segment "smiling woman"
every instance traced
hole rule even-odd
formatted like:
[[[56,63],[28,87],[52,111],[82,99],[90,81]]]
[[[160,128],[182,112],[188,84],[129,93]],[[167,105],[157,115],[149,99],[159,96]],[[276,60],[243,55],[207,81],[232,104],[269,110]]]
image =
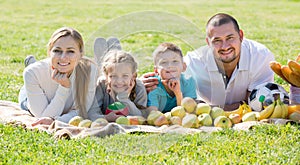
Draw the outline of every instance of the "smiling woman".
[[[33,125],[40,124],[50,124],[55,119],[65,122],[67,122],[73,117],[77,115],[87,118],[87,111],[91,108],[96,88],[96,82],[98,75],[97,65],[87,58],[83,57],[84,51],[84,47],[83,40],[79,32],[71,28],[64,27],[55,31],[50,38],[48,45],[48,58],[34,63],[25,68],[24,72],[23,72],[25,92],[24,98],[18,98],[22,101],[23,109],[29,111],[34,116],[40,118],[37,122],[33,123]]]

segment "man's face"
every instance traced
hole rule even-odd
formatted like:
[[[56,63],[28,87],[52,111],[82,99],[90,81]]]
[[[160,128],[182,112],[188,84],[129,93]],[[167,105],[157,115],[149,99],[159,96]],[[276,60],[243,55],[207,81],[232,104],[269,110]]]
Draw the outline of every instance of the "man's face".
[[[232,22],[225,24],[216,27],[208,26],[208,28],[209,34],[206,39],[208,45],[212,48],[214,55],[216,59],[221,61],[224,63],[230,63],[232,62],[240,56],[241,47],[241,43],[243,38],[243,33],[241,30],[238,32],[236,31]]]

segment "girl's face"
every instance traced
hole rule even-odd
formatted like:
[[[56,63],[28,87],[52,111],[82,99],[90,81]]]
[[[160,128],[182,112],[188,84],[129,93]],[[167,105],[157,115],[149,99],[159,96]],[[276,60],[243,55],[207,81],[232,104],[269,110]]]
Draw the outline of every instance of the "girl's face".
[[[50,50],[49,54],[51,58],[52,63],[52,67],[58,70],[59,72],[64,73],[71,74],[76,65],[77,65],[78,61],[81,57],[81,52],[77,42],[70,36],[65,36],[67,37],[62,37],[56,40],[56,41],[53,45],[53,46]]]
[[[134,78],[132,68],[131,68],[129,63],[118,63],[112,65],[108,68],[106,78],[107,76],[107,81],[111,89],[116,93],[124,92],[125,91],[129,88],[131,83]]]
[[[162,80],[167,80],[175,78],[180,78],[181,72],[185,71],[186,66],[182,59],[182,57],[178,54],[172,51],[167,50],[167,51],[158,55],[157,57],[155,69],[155,72],[159,74]]]

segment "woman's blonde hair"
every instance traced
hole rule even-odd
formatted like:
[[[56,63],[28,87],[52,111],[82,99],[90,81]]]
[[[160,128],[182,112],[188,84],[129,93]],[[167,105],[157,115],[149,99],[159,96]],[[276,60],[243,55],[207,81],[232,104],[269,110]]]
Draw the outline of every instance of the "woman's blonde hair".
[[[59,38],[69,36],[73,38],[75,42],[77,42],[79,49],[81,53],[81,58],[79,59],[77,64],[74,69],[75,71],[75,85],[73,90],[74,90],[75,103],[76,109],[79,109],[79,115],[83,117],[83,118],[87,118],[86,99],[86,98],[88,91],[89,81],[90,83],[91,65],[92,61],[89,59],[85,57],[83,57],[84,51],[84,44],[83,39],[80,33],[76,30],[72,28],[68,27],[62,27],[54,32],[51,37],[48,43],[48,55],[54,44]]]

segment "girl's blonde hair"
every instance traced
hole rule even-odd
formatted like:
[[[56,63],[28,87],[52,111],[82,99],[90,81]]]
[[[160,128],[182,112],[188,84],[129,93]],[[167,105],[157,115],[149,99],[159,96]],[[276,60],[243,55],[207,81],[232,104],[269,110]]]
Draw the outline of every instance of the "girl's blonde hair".
[[[108,75],[108,71],[114,64],[121,63],[128,63],[131,68],[132,68],[132,72],[134,76],[134,81],[135,79],[136,80],[137,72],[137,63],[134,58],[130,53],[120,50],[111,50],[103,57],[102,64],[102,71],[106,76]],[[135,82],[135,85],[131,92],[129,97],[131,101],[134,101],[135,97],[136,99],[136,94],[135,90],[136,86],[136,81]]]
[[[76,109],[79,109],[79,115],[83,117],[83,118],[87,118],[86,99],[86,98],[88,91],[88,86],[90,81],[91,67],[92,60],[89,59],[85,57],[83,57],[84,51],[84,44],[83,39],[80,33],[76,30],[72,28],[68,27],[63,27],[61,28],[56,30],[52,35],[48,43],[48,57],[50,53],[50,51],[53,47],[54,43],[60,38],[69,36],[73,38],[75,42],[77,42],[79,49],[81,53],[81,57],[78,62],[74,69],[75,71],[75,85],[73,90],[74,90],[75,103]]]

